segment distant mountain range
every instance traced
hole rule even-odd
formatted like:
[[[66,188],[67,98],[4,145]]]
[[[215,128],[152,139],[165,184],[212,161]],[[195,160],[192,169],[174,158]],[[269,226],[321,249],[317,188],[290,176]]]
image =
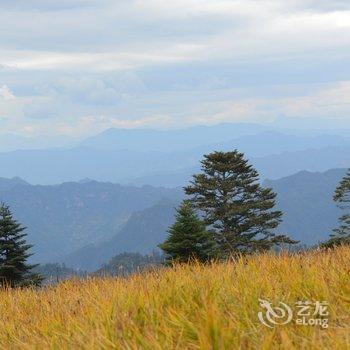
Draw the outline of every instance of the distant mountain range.
[[[164,199],[152,207],[134,213],[125,224],[118,233],[108,240],[97,244],[91,244],[80,249],[68,255],[63,257],[60,261],[77,269],[82,269],[90,271],[95,270],[114,256],[120,253],[127,252],[136,252],[144,254],[149,253],[157,249],[157,245],[163,241],[166,236],[168,227],[174,222],[175,209],[181,201],[177,200]]]
[[[277,207],[284,212],[283,221],[278,230],[279,233],[285,233],[305,245],[312,245],[325,240],[336,225],[340,213],[332,199],[334,190],[346,171],[345,169],[334,169],[323,173],[314,173],[303,171],[288,177],[273,181],[269,180],[264,182],[264,186],[272,187],[277,194]],[[119,232],[109,240],[82,248],[61,260],[68,265],[81,269],[94,270],[101,265],[103,261],[123,252],[131,252],[150,253],[158,244],[164,240],[167,234],[167,229],[172,223],[174,219],[174,208],[177,202],[169,201],[164,201],[133,215]]]
[[[135,129],[112,128],[87,138],[58,135],[25,136],[10,134],[0,134],[0,152],[9,152],[19,150],[34,150],[54,148],[65,148],[86,147],[101,150],[109,150],[118,151],[122,150],[139,151],[162,151],[167,152],[185,150],[205,145],[209,145],[228,142],[243,137],[272,132],[279,134],[292,135],[301,138],[297,144],[292,141],[292,145],[294,150],[300,146],[304,148],[315,147],[330,145],[340,145],[336,138],[341,137],[347,138],[350,137],[350,130],[346,129],[317,129],[317,125],[312,129],[289,129],[282,126],[277,122],[270,124],[238,123],[225,123],[208,126],[197,126],[180,129],[164,129],[162,130],[137,128]],[[277,144],[275,144],[276,150],[281,146],[276,139]],[[306,138],[315,138],[310,143]],[[286,137],[285,143],[286,145],[290,142]],[[300,126],[300,119],[295,123]],[[306,144],[302,141],[306,139]],[[291,150],[288,144],[288,150]],[[319,140],[321,143],[317,144]]]
[[[268,126],[246,123],[227,123],[211,126],[199,126],[182,129],[159,130],[145,129],[119,129],[111,128],[95,136],[87,138],[78,145],[85,147],[102,150],[112,150],[117,151],[124,150],[141,151],[145,152],[150,151],[158,151],[167,152],[184,150],[215,143],[229,141],[235,138],[243,136],[252,135],[269,130]]]
[[[277,194],[277,206],[284,214],[282,223],[279,228],[279,232],[285,232],[303,244],[311,245],[325,240],[336,226],[338,225],[337,221],[340,214],[340,210],[336,206],[333,200],[334,191],[342,177],[346,174],[346,169],[332,169],[325,172],[314,172],[302,171],[291,176],[272,181],[268,180],[263,183],[266,187],[272,187]]]
[[[67,149],[24,150],[0,153],[0,176],[8,178],[19,176],[32,184],[53,184],[79,180],[86,177],[101,181],[108,181],[129,184],[163,186],[182,186],[187,182],[190,175],[199,168],[200,162],[204,154],[217,150],[226,151],[236,149],[243,151],[263,177],[273,179],[290,175],[300,170],[317,171],[324,171],[331,168],[346,167],[350,164],[350,138],[336,135],[290,135],[272,131],[260,130],[264,127],[228,124],[220,126],[168,131],[134,130],[129,131],[112,129],[92,138],[86,140],[76,147]]]
[[[86,180],[79,183],[69,183],[53,186],[32,186],[17,178],[10,180],[0,179],[0,201],[4,201],[12,207],[15,215],[28,229],[29,242],[34,244],[32,260],[36,262],[63,262],[70,267],[94,270],[118,253],[127,252],[149,253],[166,237],[167,229],[174,219],[174,209],[183,197],[181,188],[170,189],[147,186],[139,187],[125,186]],[[345,169],[334,169],[323,173],[303,171],[281,179],[264,181],[264,185],[272,187],[278,194],[278,207],[285,213],[283,222],[279,229],[280,233],[286,233],[305,244],[313,244],[325,239],[336,225],[339,211],[332,200],[334,189],[346,171]]]
[[[250,124],[221,124],[209,127],[198,127],[176,130],[166,130],[162,131],[149,129],[110,129],[93,137],[86,139],[78,145],[81,147],[86,147],[97,150],[122,151],[128,150],[141,152],[169,152],[190,150],[193,152],[206,153],[218,148],[223,149],[229,149],[236,148],[244,150],[250,157],[259,157],[271,154],[276,154],[288,151],[295,151],[313,148],[319,149],[328,146],[341,146],[350,145],[350,137],[328,134],[309,134],[303,135],[274,130],[262,125]]]
[[[15,187],[19,185],[29,185],[27,182],[18,177],[14,177],[10,179],[4,178],[0,178],[0,192],[10,190]]]
[[[28,227],[29,241],[33,244],[35,254],[31,259],[36,262],[63,262],[75,268],[94,270],[115,255],[124,252],[150,253],[165,237],[168,226],[173,222],[174,209],[183,197],[182,187],[200,170],[200,162],[204,154],[219,150],[226,151],[237,149],[243,152],[260,174],[266,185],[273,187],[278,194],[278,205],[285,212],[284,221],[280,228],[280,232],[289,234],[307,245],[325,239],[335,225],[339,213],[332,200],[332,193],[344,173],[344,169],[325,171],[332,168],[348,168],[350,163],[350,132],[344,131],[329,135],[316,131],[284,130],[256,124],[237,123],[233,124],[221,124],[208,127],[202,126],[178,130],[124,129],[111,129],[82,141],[69,138],[23,138],[19,136],[5,135],[0,136],[0,150],[13,150],[17,145],[20,150],[0,153],[0,200],[9,204],[20,221]]]
[[[333,168],[348,168],[350,164],[350,146],[330,146],[319,149],[309,149],[301,151],[288,152],[256,158],[251,158],[250,161],[258,171],[262,179],[271,179],[275,180],[283,177],[287,177],[298,172],[305,170],[311,172],[323,172]],[[139,186],[144,184],[148,184],[154,186],[159,186],[172,187],[183,186],[187,184],[192,175],[200,171],[200,164],[180,170],[168,171],[156,171],[150,174],[130,179],[125,179],[120,182]]]
[[[0,200],[10,205],[16,217],[21,222],[28,227],[28,236],[30,243],[34,244],[34,250],[35,254],[32,259],[36,262],[52,262],[88,244],[103,241],[116,235],[134,212],[148,208],[154,205],[164,198],[180,198],[182,194],[180,189],[168,189],[145,186],[141,188],[124,186],[108,183],[101,183],[94,181],[79,183],[66,183],[55,186],[36,186],[18,183],[18,179],[13,179],[7,182],[7,187],[0,192]],[[1,180],[0,185],[6,181]]]

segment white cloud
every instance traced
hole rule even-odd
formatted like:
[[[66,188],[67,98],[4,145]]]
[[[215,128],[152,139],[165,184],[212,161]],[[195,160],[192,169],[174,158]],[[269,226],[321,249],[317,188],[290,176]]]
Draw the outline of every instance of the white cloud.
[[[145,50],[140,50],[119,52],[97,53],[68,53],[46,52],[21,51],[21,54],[14,51],[1,51],[2,64],[8,67],[23,70],[53,70],[57,69],[66,70],[86,70],[107,71],[124,70],[152,65],[160,65],[169,63],[186,62],[199,57],[203,49],[202,45],[170,44],[160,50],[149,48]]]
[[[203,105],[191,116],[186,120],[190,124],[195,124],[199,123],[206,124],[216,124],[222,122],[229,122],[246,121],[264,123],[273,123],[278,117],[306,119],[304,118],[314,119],[316,124],[318,119],[329,119],[335,121],[346,121],[350,122],[350,81],[338,82],[340,83],[321,85],[313,92],[306,95],[277,98],[245,98],[237,100],[207,103]]]
[[[350,126],[350,80],[338,83],[324,84],[316,86],[307,93],[275,98],[263,96],[247,97],[239,96],[239,91],[231,91],[230,97],[216,89],[217,98],[209,98],[213,91],[208,91],[204,101],[192,99],[185,101],[178,97],[178,102],[182,103],[179,109],[175,110],[167,105],[157,110],[145,108],[142,97],[140,102],[137,97],[129,102],[135,105],[135,115],[123,118],[123,109],[106,107],[102,108],[77,108],[74,104],[68,105],[69,110],[73,111],[70,116],[63,117],[65,109],[60,110],[58,101],[56,109],[49,108],[52,104],[50,100],[20,99],[16,104],[17,110],[13,109],[14,118],[5,118],[2,122],[2,130],[15,130],[20,133],[35,135],[46,134],[59,134],[73,136],[91,135],[111,127],[132,128],[145,127],[162,128],[190,126],[200,124],[210,125],[225,122],[247,122],[272,123],[278,118],[287,118],[314,119],[316,124],[319,119],[327,118],[336,121],[347,121]],[[144,107],[141,111],[137,112],[138,106]],[[95,113],[88,115],[89,109]],[[102,110],[105,114],[97,114]],[[154,99],[159,98],[156,93]],[[298,91],[297,85],[294,91]]]
[[[2,85],[4,86],[0,87],[0,97],[1,97],[6,100],[10,100],[15,99],[15,97],[13,93],[11,91],[7,85]]]
[[[340,82],[327,87],[307,96],[303,96],[293,99],[285,99],[280,101],[284,114],[295,117],[302,117],[306,115],[313,118],[324,117],[328,117],[338,119],[350,119],[350,81],[343,81],[345,82]]]
[[[303,8],[300,2],[291,1],[253,0],[181,0],[174,2],[167,2],[159,0],[138,1],[104,2],[97,8],[84,7],[80,8],[70,7],[67,0],[65,7],[69,10],[49,13],[38,10],[28,15],[28,6],[24,9],[18,8],[16,12],[3,10],[0,14],[0,28],[5,33],[2,39],[4,44],[0,48],[1,56],[1,64],[27,70],[47,69],[96,70],[111,70],[153,66],[193,61],[207,61],[213,59],[252,59],[258,61],[260,55],[273,55],[275,59],[293,53],[303,54],[321,49],[325,50],[339,48],[343,49],[350,46],[350,11],[342,10],[323,11],[323,5],[318,8],[315,2],[310,1]],[[16,28],[10,25],[17,22]],[[11,26],[12,31],[6,30]]]
[[[0,31],[2,35],[0,46],[0,110],[1,132],[85,134],[109,127],[167,127],[227,121],[270,121],[280,115],[303,118],[310,117],[350,118],[349,95],[350,68],[347,63],[350,58],[350,2],[340,0],[180,0],[176,1],[146,0],[115,1],[65,0],[60,2],[12,0],[0,1]],[[317,86],[317,91],[308,91],[311,85]],[[15,97],[9,87],[17,93]]]

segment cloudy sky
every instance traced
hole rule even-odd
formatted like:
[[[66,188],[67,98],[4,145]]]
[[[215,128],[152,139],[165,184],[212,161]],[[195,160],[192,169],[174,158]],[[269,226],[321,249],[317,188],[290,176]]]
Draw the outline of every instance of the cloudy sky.
[[[92,134],[110,127],[142,127],[167,128],[235,121],[270,123],[283,126],[311,127],[316,124],[320,127],[350,127],[350,2],[346,0],[188,0],[167,1],[162,0],[0,0],[0,133],[13,133],[25,135],[58,135],[83,136]]]

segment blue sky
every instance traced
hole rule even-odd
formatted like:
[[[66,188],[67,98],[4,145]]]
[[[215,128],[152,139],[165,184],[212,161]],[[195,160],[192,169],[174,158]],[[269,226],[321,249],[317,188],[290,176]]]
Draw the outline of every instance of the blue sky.
[[[241,121],[278,124],[284,126],[350,127],[350,1],[272,0],[179,0],[175,1],[153,0],[118,0],[67,0],[55,1],[33,0],[1,0],[0,6],[0,133],[14,133],[24,135],[54,135],[83,136],[90,135],[110,127],[126,127],[178,128],[191,125]]]

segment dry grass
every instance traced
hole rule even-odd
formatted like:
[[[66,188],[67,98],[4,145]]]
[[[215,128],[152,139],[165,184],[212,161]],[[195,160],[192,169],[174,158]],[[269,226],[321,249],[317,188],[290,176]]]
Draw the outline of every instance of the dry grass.
[[[350,349],[350,249],[343,247],[331,252],[315,252],[297,256],[280,256],[264,255],[222,264],[185,266],[133,276],[125,279],[91,279],[83,281],[68,281],[57,286],[36,290],[14,290],[0,291],[0,349],[7,349],[217,349]],[[260,311],[258,298],[265,298],[276,302],[283,301],[291,305],[298,300],[329,301],[329,329],[312,326],[301,326],[294,323],[269,329],[260,323],[256,315]]]

